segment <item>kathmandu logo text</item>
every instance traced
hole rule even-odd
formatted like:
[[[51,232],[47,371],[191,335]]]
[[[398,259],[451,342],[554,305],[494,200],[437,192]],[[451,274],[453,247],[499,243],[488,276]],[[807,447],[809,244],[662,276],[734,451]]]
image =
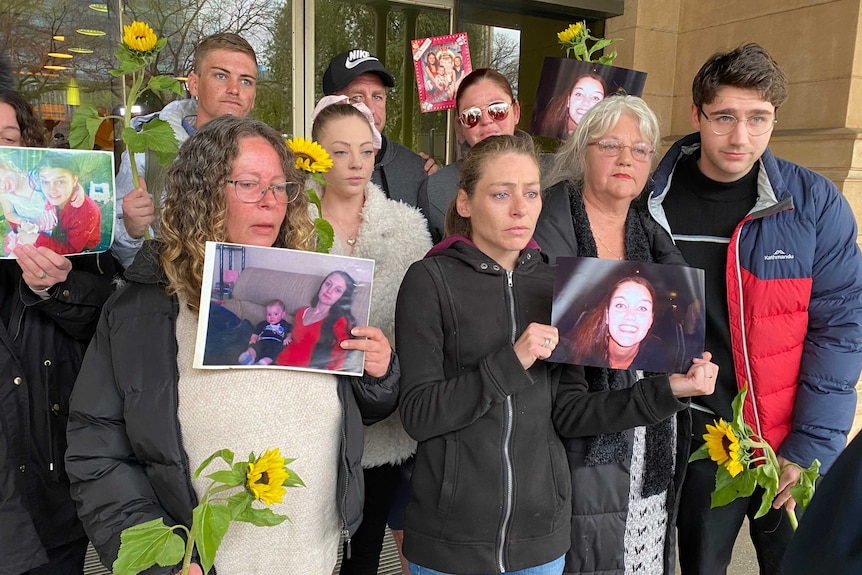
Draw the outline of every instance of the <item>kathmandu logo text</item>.
[[[781,260],[792,260],[796,258],[793,254],[789,254],[778,248],[773,254],[764,256],[764,261]]]

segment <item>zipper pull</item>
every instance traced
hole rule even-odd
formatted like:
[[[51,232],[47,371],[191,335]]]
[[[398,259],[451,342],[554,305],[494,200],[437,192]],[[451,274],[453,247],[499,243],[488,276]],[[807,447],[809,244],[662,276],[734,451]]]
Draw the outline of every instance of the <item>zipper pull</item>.
[[[352,554],[351,545],[351,540],[349,532],[346,528],[342,530],[342,535],[345,539],[343,546],[343,557],[346,559],[351,559]]]
[[[507,269],[506,273],[507,275],[508,285],[510,288],[513,287],[513,271]]]

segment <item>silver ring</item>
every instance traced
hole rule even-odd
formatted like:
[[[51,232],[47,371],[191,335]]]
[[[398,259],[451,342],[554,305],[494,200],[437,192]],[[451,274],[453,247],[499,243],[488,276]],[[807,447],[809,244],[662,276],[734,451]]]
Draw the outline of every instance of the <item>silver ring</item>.
[[[551,339],[549,338],[545,338],[545,340],[543,344],[543,347],[548,348],[550,348],[551,344]]]
[[[37,276],[39,280],[44,280],[46,277],[46,273],[44,272],[42,272]]]

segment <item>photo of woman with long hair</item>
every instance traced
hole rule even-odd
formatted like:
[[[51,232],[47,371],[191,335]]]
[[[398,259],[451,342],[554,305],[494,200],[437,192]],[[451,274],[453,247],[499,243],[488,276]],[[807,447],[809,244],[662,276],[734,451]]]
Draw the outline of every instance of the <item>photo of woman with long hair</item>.
[[[310,306],[302,308],[296,312],[290,337],[291,341],[276,358],[276,365],[303,367],[332,370],[341,370],[347,353],[340,345],[342,341],[349,339],[351,330],[356,324],[351,310],[356,284],[352,277],[345,271],[336,270],[328,274],[323,280],[317,292],[312,298]]]
[[[536,128],[535,134],[555,138],[565,141],[571,136],[584,114],[607,95],[607,85],[605,81],[600,75],[591,72],[574,78],[567,89],[551,99],[544,108],[536,107],[535,118],[533,124]]]
[[[655,354],[664,355],[660,338],[650,335],[655,319],[656,293],[648,279],[638,275],[632,275],[618,280],[600,303],[596,306],[575,326],[572,337],[572,357],[574,362],[580,365],[604,366],[614,369],[627,369],[632,366],[641,367],[644,361],[649,362],[653,359],[660,360]]]

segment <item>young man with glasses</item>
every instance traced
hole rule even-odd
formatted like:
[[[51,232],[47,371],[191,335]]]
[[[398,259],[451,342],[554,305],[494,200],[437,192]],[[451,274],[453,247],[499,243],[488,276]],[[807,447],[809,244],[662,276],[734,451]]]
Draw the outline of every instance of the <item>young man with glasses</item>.
[[[710,57],[693,81],[692,125],[698,132],[682,139],[669,150],[654,175],[655,187],[648,201],[651,213],[673,236],[689,265],[705,269],[706,305],[706,345],[720,369],[713,395],[692,400],[693,451],[700,447],[707,423],[732,417],[731,401],[745,384],[749,385],[743,414],[747,423],[775,449],[782,466],[793,463],[805,468],[818,458],[824,474],[842,450],[855,414],[855,387],[862,364],[862,257],[856,244],[857,229],[852,210],[837,188],[825,177],[772,155],[767,146],[776,121],[776,111],[786,98],[786,78],[777,64],[760,45],[748,44]],[[747,516],[762,575],[777,573],[792,530],[785,514],[797,505],[788,492],[801,475],[795,465],[784,466],[771,512],[754,521],[763,492],[759,487],[753,495],[711,510],[711,495],[715,485],[715,463],[703,459],[689,465],[681,495],[678,520],[680,560],[683,574],[725,574],[742,520]]]
[[[422,153],[418,154],[383,135],[386,119],[387,89],[395,86],[395,78],[376,57],[364,50],[353,49],[338,55],[331,60],[322,78],[322,87],[325,95],[343,95],[348,97],[353,104],[363,103],[371,110],[375,125],[382,137],[382,146],[375,154],[374,170],[371,181],[383,190],[388,197],[416,207],[419,188],[428,177],[438,169],[433,159]]]

